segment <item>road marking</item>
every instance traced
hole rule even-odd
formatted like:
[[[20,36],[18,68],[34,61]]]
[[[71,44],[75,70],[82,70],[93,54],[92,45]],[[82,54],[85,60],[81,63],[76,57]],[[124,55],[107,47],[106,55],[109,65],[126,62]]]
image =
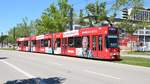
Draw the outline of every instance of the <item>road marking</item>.
[[[25,75],[26,77],[30,78],[34,78],[36,77],[28,73],[23,70],[22,70],[16,66],[7,62],[8,61],[0,60],[2,62],[8,65],[16,70],[21,73]]]
[[[51,64],[57,65],[58,66],[62,66],[62,64],[58,63],[51,62]]]
[[[120,78],[113,76],[101,73],[93,72],[95,71],[85,70],[86,72],[91,73],[97,75],[106,77],[115,79],[119,80]]]

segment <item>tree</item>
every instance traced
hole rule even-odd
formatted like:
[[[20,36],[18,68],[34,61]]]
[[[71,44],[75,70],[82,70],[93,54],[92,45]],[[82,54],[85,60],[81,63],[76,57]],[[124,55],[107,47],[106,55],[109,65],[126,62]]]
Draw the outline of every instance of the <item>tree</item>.
[[[43,11],[42,15],[34,21],[30,21],[30,23],[27,18],[23,18],[22,22],[18,24],[14,27],[11,28],[15,28],[15,30],[16,38],[21,37],[29,36],[35,34],[42,34],[47,33],[60,32],[64,31],[68,24],[71,20],[69,16],[70,11],[72,7],[68,2],[68,0],[57,0],[56,3],[52,3],[47,9]],[[94,3],[89,3],[85,8],[91,16],[95,16],[94,19],[95,21],[93,22],[97,23],[102,20],[109,19],[113,22],[117,13],[116,12],[121,10],[121,9],[125,7],[129,8],[130,7],[134,7],[136,9],[142,6],[143,4],[143,0],[115,0],[114,5],[113,3],[112,9],[116,11],[115,12],[111,14],[114,14],[108,18],[107,15],[106,6],[106,2],[98,0]],[[9,33],[9,37],[11,40],[13,33],[13,29],[10,29]],[[81,11],[80,18],[80,21],[81,23],[85,21],[82,19],[81,18],[83,18],[83,11]],[[128,22],[129,21],[125,21],[123,22]],[[125,23],[127,24],[129,23]]]
[[[43,12],[41,17],[39,17],[41,18],[37,20],[37,28],[38,34],[49,33],[57,32],[61,32],[65,30],[66,27],[70,20],[69,15],[69,11],[70,13],[71,6],[69,5],[67,0],[57,0],[57,4],[56,2],[57,5],[53,4],[55,3],[52,4]]]
[[[31,35],[36,35],[37,33],[36,25],[36,21],[31,21],[29,25],[30,31],[30,35],[33,36]]]
[[[7,35],[4,35],[0,36],[0,38],[1,48],[3,48],[3,44],[7,44],[7,41],[6,40],[8,36]]]
[[[21,23],[18,24],[12,28],[8,31],[8,39],[7,40],[11,43],[15,43],[16,42],[16,38],[25,37],[27,37],[31,35],[31,28],[28,23],[28,19],[27,18],[23,18]]]
[[[84,22],[83,16],[84,18],[83,10],[80,10],[80,12],[79,16],[80,22],[78,23],[83,24]]]
[[[116,12],[121,10],[125,8],[133,8],[133,12],[132,10],[131,15],[134,14],[138,13],[139,12],[139,8],[143,8],[143,0],[115,0],[115,1],[112,7],[112,11],[113,9],[115,14]],[[133,34],[133,32],[135,32],[138,28],[139,30],[140,25],[138,24],[142,22],[137,22],[133,21],[128,18],[126,19],[125,19],[119,24],[117,24],[121,26],[120,27],[125,29],[127,33],[128,31],[129,34]]]
[[[0,36],[0,42],[1,42],[7,38],[9,36],[5,35],[2,35],[4,36]]]
[[[143,7],[143,5],[144,1],[142,0],[115,0],[114,4],[112,5],[112,9],[116,11],[115,12],[119,10],[119,11],[123,9],[124,8],[138,8]],[[135,12],[136,12],[136,11],[135,10]]]
[[[99,0],[98,0],[94,3],[89,3],[86,7],[86,9],[90,15],[95,16],[95,21],[97,24],[98,21],[105,20],[107,17],[106,6],[106,2],[99,2]]]

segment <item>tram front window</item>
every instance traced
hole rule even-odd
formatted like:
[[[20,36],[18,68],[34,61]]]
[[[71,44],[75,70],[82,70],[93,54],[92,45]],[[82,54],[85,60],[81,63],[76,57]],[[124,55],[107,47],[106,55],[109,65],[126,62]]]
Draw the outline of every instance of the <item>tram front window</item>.
[[[118,37],[116,36],[107,36],[106,39],[106,47],[109,48],[118,48]]]

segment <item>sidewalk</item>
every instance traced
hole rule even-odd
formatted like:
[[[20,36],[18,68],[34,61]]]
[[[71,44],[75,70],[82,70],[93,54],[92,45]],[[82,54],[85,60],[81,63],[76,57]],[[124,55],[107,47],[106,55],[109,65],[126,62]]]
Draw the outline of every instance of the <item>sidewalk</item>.
[[[129,54],[125,51],[121,51],[120,54],[121,56],[126,57],[138,57],[145,58],[149,58],[150,60],[150,56],[146,55],[133,54]]]

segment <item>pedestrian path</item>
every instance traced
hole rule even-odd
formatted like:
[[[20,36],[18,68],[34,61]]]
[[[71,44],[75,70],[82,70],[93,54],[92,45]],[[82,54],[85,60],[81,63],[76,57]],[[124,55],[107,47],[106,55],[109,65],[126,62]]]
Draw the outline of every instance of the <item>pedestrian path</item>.
[[[120,56],[126,57],[124,56],[129,57],[137,57],[146,58],[150,58],[150,56],[146,55],[134,54],[127,54],[129,53],[122,51],[124,52],[119,53],[122,55]]]
[[[150,56],[138,55],[132,55],[129,54],[125,55],[120,55],[122,56],[126,57],[124,56],[129,57],[138,57],[145,58],[149,58],[150,60]]]

